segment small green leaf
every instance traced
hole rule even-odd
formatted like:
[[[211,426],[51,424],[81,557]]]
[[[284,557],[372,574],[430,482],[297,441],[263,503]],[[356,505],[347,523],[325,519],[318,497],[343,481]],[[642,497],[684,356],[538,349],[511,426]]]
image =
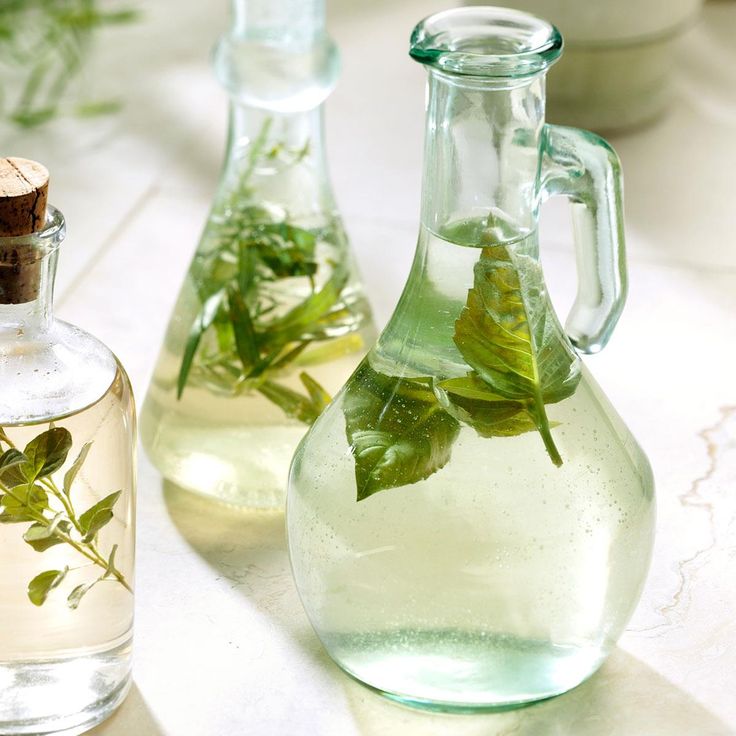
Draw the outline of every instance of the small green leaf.
[[[193,360],[203,335],[213,322],[222,303],[226,292],[221,290],[211,296],[205,301],[190,330],[185,348],[177,384],[177,398],[181,398],[191,369]]]
[[[76,586],[69,595],[67,599],[67,604],[70,609],[76,610],[80,604],[82,599],[99,581],[99,578],[93,582]]]
[[[113,507],[121,495],[122,491],[117,491],[104,498],[84,512],[79,518],[79,524],[84,534],[84,542],[88,543],[94,538],[98,531],[111,521],[113,517]]]
[[[63,483],[63,490],[66,496],[70,497],[73,484],[81,468],[84,463],[91,448],[93,442],[89,442],[84,444],[78,456],[70,468],[65,475]]]
[[[48,496],[45,490],[40,486],[27,483],[13,487],[12,492],[2,496],[3,512],[0,516],[0,523],[17,523],[25,521],[35,521],[36,517],[48,509]]]
[[[46,600],[50,592],[62,582],[70,568],[66,567],[62,570],[51,570],[43,572],[36,576],[28,585],[28,596],[31,602],[37,606],[41,606]]]
[[[35,437],[25,448],[24,453],[28,461],[28,468],[27,473],[29,481],[52,474],[64,464],[72,444],[72,437],[67,429],[59,427],[55,427]]]
[[[380,491],[413,484],[427,478],[445,466],[450,459],[452,446],[460,428],[460,424],[441,407],[431,388],[431,379],[425,378],[408,379],[384,375],[373,370],[365,361],[346,386],[343,407],[346,420],[347,437],[355,462],[357,500],[361,501]]]
[[[26,455],[14,448],[9,449],[0,456],[0,483],[6,488],[11,489],[19,485],[27,483],[25,468],[28,462]]]
[[[26,532],[22,537],[36,552],[42,552],[54,546],[67,541],[56,534],[57,529],[63,533],[68,534],[72,527],[69,521],[64,518],[63,514],[58,514],[52,523],[48,525],[39,523],[34,523]]]

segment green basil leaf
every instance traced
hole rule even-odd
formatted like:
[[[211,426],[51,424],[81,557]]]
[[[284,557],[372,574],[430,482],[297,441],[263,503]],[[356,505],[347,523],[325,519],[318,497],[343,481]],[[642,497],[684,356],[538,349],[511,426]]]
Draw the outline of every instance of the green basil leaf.
[[[460,424],[441,407],[431,388],[431,378],[408,379],[383,375],[373,370],[365,361],[346,386],[343,401],[347,438],[354,458],[358,502],[380,491],[409,485],[427,478],[445,466],[450,459],[452,446],[459,432]]]
[[[466,362],[495,393],[504,399],[522,403],[541,435],[548,453],[555,465],[561,465],[562,461],[553,439],[544,404],[563,400],[573,394],[580,379],[579,360],[557,320],[547,298],[541,267],[536,258],[515,252],[512,246],[492,245],[483,248],[474,270],[474,287],[469,291],[467,302],[455,324],[454,341]]]

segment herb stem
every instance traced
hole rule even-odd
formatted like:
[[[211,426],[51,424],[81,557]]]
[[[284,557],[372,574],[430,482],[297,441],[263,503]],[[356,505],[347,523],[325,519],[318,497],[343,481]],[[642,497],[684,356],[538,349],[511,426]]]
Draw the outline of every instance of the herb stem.
[[[99,553],[93,543],[85,545],[90,549],[85,549],[82,543],[78,542],[57,527],[54,531],[54,535],[69,545],[85,557],[96,565],[110,571],[113,576],[130,592],[134,592],[123,575],[115,567],[109,568],[107,562]],[[43,515],[36,512],[28,506],[25,501],[14,493],[12,489],[0,482],[0,489],[4,494],[9,496],[21,505],[26,506],[28,513],[32,520],[48,528],[53,522]],[[74,523],[72,519],[69,520]]]

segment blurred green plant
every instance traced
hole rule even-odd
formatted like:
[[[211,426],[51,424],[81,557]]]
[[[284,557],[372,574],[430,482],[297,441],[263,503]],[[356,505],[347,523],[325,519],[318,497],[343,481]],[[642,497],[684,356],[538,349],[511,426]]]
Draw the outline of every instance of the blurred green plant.
[[[122,7],[114,0],[0,0],[0,113],[19,126],[29,128],[42,124],[59,114],[65,92],[84,64],[96,31],[103,27],[131,22],[138,17],[137,11],[129,6]],[[120,106],[113,101],[101,101],[82,104],[75,109],[76,115],[87,116],[110,113]],[[19,90],[9,89],[19,84]]]

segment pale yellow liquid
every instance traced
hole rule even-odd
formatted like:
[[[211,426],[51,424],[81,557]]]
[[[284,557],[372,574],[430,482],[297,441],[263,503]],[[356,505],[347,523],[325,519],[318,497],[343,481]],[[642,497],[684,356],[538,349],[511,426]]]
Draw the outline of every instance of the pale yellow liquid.
[[[0,701],[0,733],[36,734],[49,733],[80,733],[123,697],[128,688],[134,595],[113,578],[100,583],[87,593],[76,610],[69,609],[66,598],[75,586],[96,580],[104,571],[67,544],[60,544],[42,552],[36,552],[21,538],[31,523],[0,524]],[[109,390],[97,403],[81,411],[54,420],[55,426],[69,429],[74,443],[64,467],[52,475],[60,488],[64,475],[87,441],[93,444],[72,489],[71,497],[77,516],[109,494],[122,489],[122,494],[114,508],[114,517],[99,533],[96,545],[103,556],[108,555],[114,545],[119,545],[114,563],[132,588],[134,564],[134,500],[135,480],[133,460],[135,428],[132,398],[127,379],[119,369]],[[70,567],[68,575],[40,608],[32,604],[27,595],[27,584],[42,571]],[[3,427],[18,449],[49,428],[49,421],[30,425]],[[53,509],[60,502],[50,499]]]
[[[281,408],[255,391],[236,397],[221,395],[196,385],[187,386],[181,398],[177,400],[175,383],[182,355],[174,355],[164,348],[148,394],[141,425],[142,436],[147,452],[163,476],[180,486],[230,503],[257,508],[282,508],[285,499],[289,465],[297,445],[307,430],[307,425],[286,416]],[[298,374],[304,370],[330,393],[336,392],[352,373],[372,341],[372,328],[365,329],[307,349],[289,370],[274,377],[278,383],[305,394],[304,388]]]

